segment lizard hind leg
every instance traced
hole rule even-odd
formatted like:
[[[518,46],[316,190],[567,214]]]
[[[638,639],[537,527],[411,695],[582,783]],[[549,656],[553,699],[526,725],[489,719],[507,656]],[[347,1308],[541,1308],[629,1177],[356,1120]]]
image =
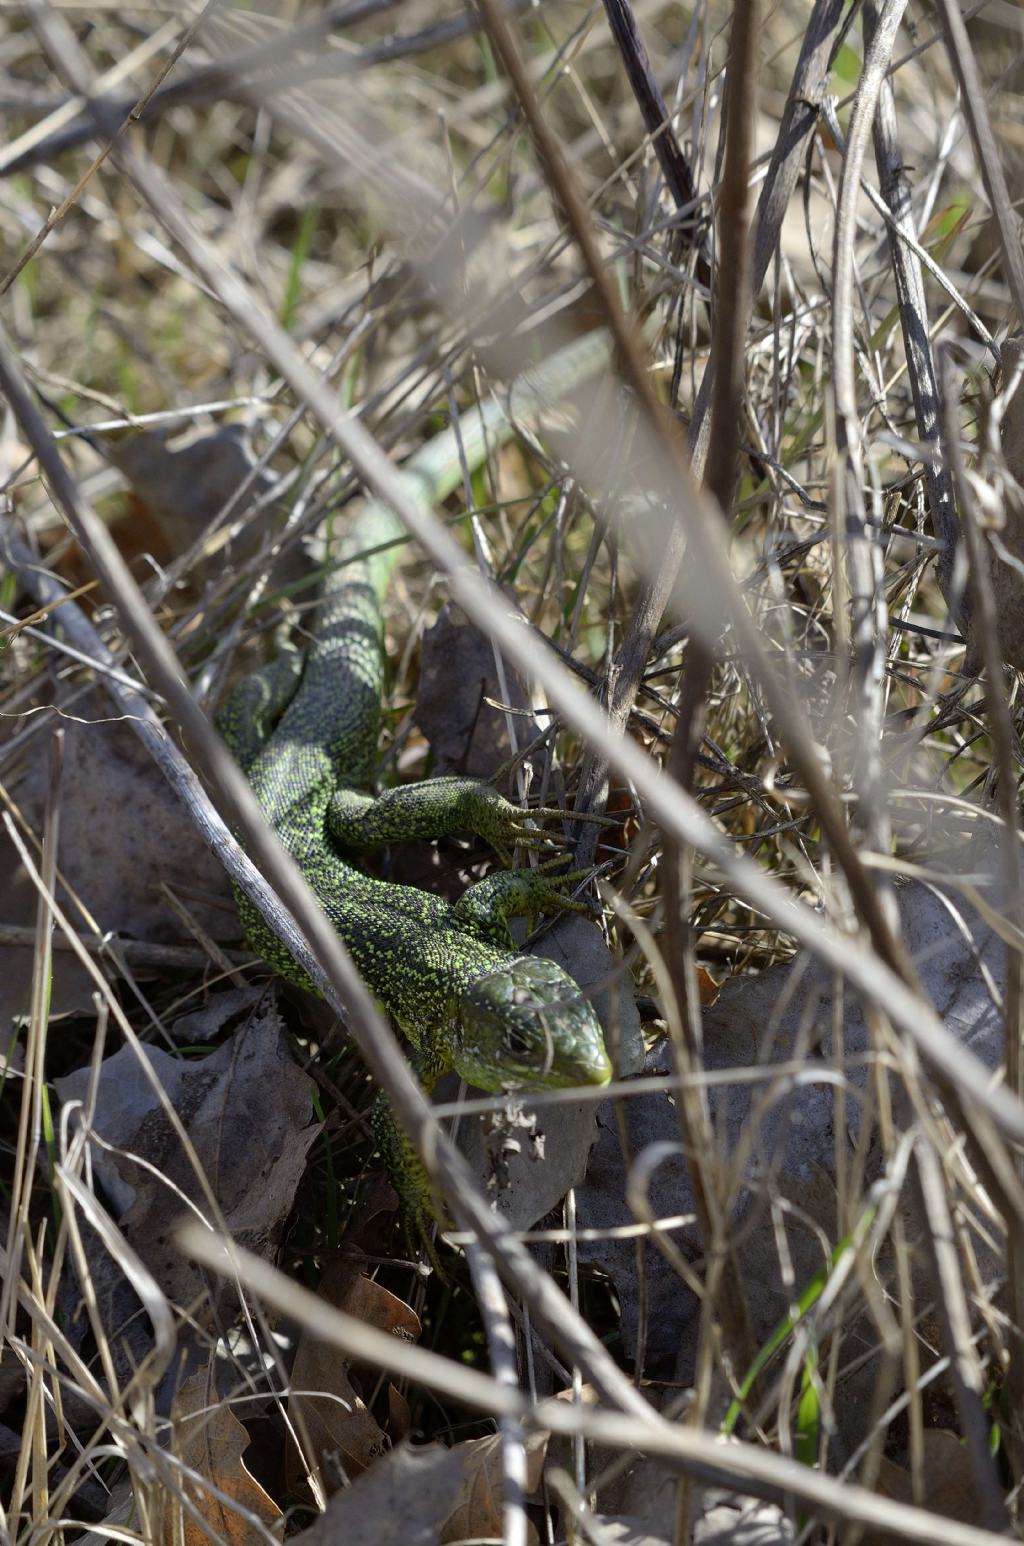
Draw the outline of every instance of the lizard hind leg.
[[[448,1227],[448,1222],[421,1158],[405,1131],[397,1121],[387,1097],[381,1092],[374,1101],[371,1116],[373,1132],[391,1183],[399,1197],[401,1220],[407,1248],[414,1261],[422,1248],[434,1270],[443,1281],[446,1277],[437,1249],[436,1226]]]
[[[295,695],[302,677],[305,660],[304,654],[292,645],[286,644],[268,662],[245,677],[236,685],[216,719],[217,727],[236,760],[246,772],[251,767],[265,746],[278,722]]]

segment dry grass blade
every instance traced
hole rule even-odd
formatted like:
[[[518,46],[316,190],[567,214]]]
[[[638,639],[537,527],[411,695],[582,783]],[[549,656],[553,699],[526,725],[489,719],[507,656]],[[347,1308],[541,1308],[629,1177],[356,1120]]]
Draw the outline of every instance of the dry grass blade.
[[[988,1444],[987,1427],[983,1411],[984,1375],[971,1345],[970,1318],[958,1266],[952,1226],[939,1160],[932,1150],[922,1144],[916,1152],[917,1173],[928,1227],[926,1237],[933,1260],[937,1300],[944,1323],[963,1428],[976,1487],[981,1501],[984,1526],[996,1532],[1007,1530],[1008,1518]]]
[[[956,512],[950,476],[943,459],[937,381],[930,341],[927,302],[919,258],[907,238],[914,239],[911,216],[913,191],[904,169],[898,135],[895,95],[889,78],[881,86],[873,124],[874,147],[881,191],[892,217],[889,241],[918,432],[925,449],[935,448],[935,454],[926,458],[924,473],[928,487],[935,533],[944,547],[938,561],[938,572],[952,616],[958,611],[952,592],[952,572],[957,536]],[[865,13],[870,37],[879,25],[878,7],[872,1]]]
[[[854,373],[854,229],[863,163],[879,96],[906,4],[904,0],[885,0],[872,29],[852,113],[838,196],[833,252],[834,283],[832,317],[833,382],[837,463],[833,492],[835,541],[847,568],[851,613],[850,639],[855,660],[856,715],[861,728],[853,760],[852,781],[859,795],[860,817],[869,846],[878,852],[888,852],[892,842],[881,766],[883,701],[887,648],[888,615],[882,592],[882,554],[870,528],[878,524],[876,513],[870,522],[863,495],[866,476]],[[896,917],[891,895],[887,899],[890,922]]]

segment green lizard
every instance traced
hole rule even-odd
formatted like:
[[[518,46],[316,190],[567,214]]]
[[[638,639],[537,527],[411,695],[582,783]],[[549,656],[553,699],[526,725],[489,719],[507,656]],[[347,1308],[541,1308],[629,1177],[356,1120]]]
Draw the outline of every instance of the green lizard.
[[[563,888],[575,875],[550,876],[544,867],[495,873],[468,889],[454,906],[418,888],[378,880],[356,867],[352,855],[393,841],[474,832],[487,839],[503,859],[516,846],[536,847],[540,838],[526,818],[555,813],[523,811],[480,780],[447,776],[391,789],[376,799],[368,792],[374,775],[385,668],[380,605],[404,532],[387,508],[369,502],[336,552],[307,656],[290,647],[238,686],[220,719],[221,729],[247,774],[267,818],[300,866],[366,980],[413,1046],[418,1073],[428,1089],[449,1069],[488,1092],[527,1086],[551,1088],[606,1083],[612,1073],[595,1012],[570,977],[554,963],[517,951],[509,931],[508,918],[571,905]],[[389,1117],[378,1116],[378,1136],[409,1219],[424,1228],[430,1211],[425,1174]],[[310,989],[313,985],[240,892],[237,899],[250,944],[281,975]],[[507,417],[492,403],[465,426],[461,454],[479,457],[489,437],[509,433]],[[447,474],[437,472],[438,447],[414,460],[424,497],[439,498]]]

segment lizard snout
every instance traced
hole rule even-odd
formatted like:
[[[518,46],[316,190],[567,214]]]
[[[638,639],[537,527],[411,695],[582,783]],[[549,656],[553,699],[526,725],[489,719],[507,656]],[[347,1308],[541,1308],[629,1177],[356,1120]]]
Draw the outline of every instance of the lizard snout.
[[[522,1086],[551,1088],[606,1084],[612,1073],[597,1015],[581,990],[562,968],[542,957],[511,958],[508,963],[475,979],[463,995],[460,1006],[461,1044],[455,1064],[461,1075],[479,1088],[495,1091]]]

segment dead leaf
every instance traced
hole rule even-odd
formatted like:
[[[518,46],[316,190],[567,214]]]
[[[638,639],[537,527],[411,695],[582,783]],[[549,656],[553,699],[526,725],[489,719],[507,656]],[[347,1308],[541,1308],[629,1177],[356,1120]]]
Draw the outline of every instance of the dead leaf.
[[[152,942],[194,944],[194,938],[174,915],[161,888],[165,886],[180,896],[200,926],[218,940],[241,935],[229,882],[222,867],[184,815],[179,801],[128,724],[109,720],[109,706],[99,693],[92,692],[75,701],[73,713],[86,723],[67,720],[61,796],[59,866],[69,886],[81,897],[101,929]],[[35,759],[15,790],[18,804],[29,823],[37,827],[49,778],[45,759]],[[67,892],[60,887],[61,900],[67,903]]]
[[[249,1010],[267,992],[264,984],[246,984],[214,993],[198,1008],[176,1018],[170,1028],[170,1033],[177,1045],[211,1042],[234,1020]]]
[[[719,1175],[731,1175],[733,1222],[741,1279],[757,1288],[747,1296],[755,1347],[765,1342],[789,1308],[772,1205],[784,1200],[786,1245],[795,1284],[807,1285],[826,1262],[822,1241],[838,1239],[835,1172],[836,1108],[830,1078],[835,1077],[833,981],[805,957],[726,982],[704,1017],[704,1069],[725,1076],[799,1058],[810,1079],[797,1085],[783,1078],[773,1092],[766,1076],[756,1083],[716,1081],[708,1090]],[[1003,1025],[998,1003],[1005,986],[1006,947],[988,920],[956,891],[909,880],[896,885],[903,941],[930,999],[959,1044],[993,1073],[1001,1067]],[[652,1091],[622,1104],[629,1154],[624,1160],[614,1106],[610,1102],[599,1108],[599,1133],[585,1183],[576,1193],[578,1228],[604,1232],[635,1222],[626,1201],[626,1180],[634,1159],[655,1144],[665,1144],[647,1192],[655,1218],[683,1216],[693,1221],[670,1232],[686,1261],[697,1264],[704,1255],[689,1173],[681,1151],[678,1107],[667,1094]],[[644,1247],[645,1278],[638,1279],[636,1239],[580,1239],[579,1256],[608,1272],[620,1303],[622,1336],[628,1358],[637,1356],[642,1306],[646,1311],[646,1368],[685,1381],[692,1376],[697,1330],[697,1296],[649,1242]],[[863,1440],[871,1415],[872,1365],[867,1361],[844,1377],[833,1411],[842,1442],[851,1452]],[[850,993],[843,999],[844,1078],[863,1088],[872,1044],[859,1002]],[[991,1282],[1006,1270],[998,1252],[978,1233],[972,1241],[982,1281]],[[650,1074],[672,1073],[667,1047],[659,1045],[648,1057]],[[846,1104],[846,1144],[855,1142],[861,1102],[851,1098]],[[996,856],[973,852],[971,874],[995,872]],[[987,890],[989,918],[1000,920],[999,888],[994,882]],[[863,1332],[851,1321],[846,1333],[858,1338]],[[878,1174],[875,1158],[866,1185]],[[632,1506],[608,1512],[636,1513]]]
[[[341,1472],[351,1480],[387,1452],[391,1443],[354,1388],[351,1377],[352,1361],[336,1347],[304,1332],[300,1338],[291,1374],[290,1410],[304,1425],[326,1493],[333,1493],[341,1483]],[[326,1301],[370,1326],[410,1341],[418,1341],[421,1329],[419,1319],[408,1305],[366,1275],[349,1259],[338,1259],[326,1272],[317,1291]],[[292,1446],[287,1457],[286,1472],[289,1486],[298,1489],[306,1474],[306,1463]]]
[[[632,791],[627,787],[611,783],[604,808],[604,815],[617,823],[613,826],[603,826],[598,829],[596,860],[598,864],[608,861],[618,862],[618,857],[635,839],[640,830],[641,823]],[[638,737],[631,737],[639,747],[645,745]]]
[[[157,520],[173,553],[182,554],[220,512],[254,470],[256,463],[245,427],[235,424],[225,424],[209,429],[176,434],[165,429],[144,429],[103,440],[105,454],[127,479],[142,503]],[[273,479],[263,470],[259,472],[233,512],[237,516],[273,486]]]
[[[502,1539],[504,1532],[502,1513],[503,1505],[503,1481],[500,1434],[494,1434],[480,1439],[466,1441],[456,1446],[453,1452],[463,1457],[463,1468],[458,1501],[442,1527],[439,1541],[449,1543],[483,1538]],[[524,1435],[527,1460],[526,1492],[534,1493],[540,1484],[549,1436],[542,1431]],[[535,1543],[538,1537],[532,1523],[528,1523],[528,1541]]]
[[[124,1479],[115,1483],[107,1496],[106,1506],[101,1521],[95,1530],[90,1530],[78,1537],[76,1546],[109,1546],[110,1540],[120,1538],[111,1527],[117,1526],[124,1530],[130,1529],[133,1521],[138,1517],[138,1505],[130,1475]]]
[[[230,1233],[238,1242],[271,1260],[320,1125],[313,1120],[313,1084],[292,1059],[279,1014],[268,1004],[210,1056],[194,1060],[173,1057],[157,1048],[143,1048],[146,1061],[182,1121]],[[216,1316],[231,1303],[231,1287],[212,1289],[209,1279],[175,1245],[175,1229],[186,1210],[181,1193],[207,1215],[210,1207],[191,1164],[133,1049],[127,1046],[101,1064],[94,1128],[119,1153],[109,1154],[93,1146],[93,1168],[119,1220],[121,1230],[173,1304],[195,1308],[209,1289],[216,1296],[209,1313]],[[91,1265],[95,1281],[107,1297],[105,1320],[114,1343],[126,1321],[131,1327],[122,1355],[145,1353],[148,1333],[116,1263],[99,1251]],[[86,1099],[90,1075],[86,1068],[55,1081],[62,1102]]]
[[[325,1512],[307,1529],[291,1539],[290,1546],[438,1546],[441,1526],[456,1502],[464,1461],[462,1453],[435,1444],[414,1448],[405,1444],[383,1457],[351,1486],[333,1493]]]
[[[598,1493],[602,1539],[616,1546],[665,1546],[676,1539],[679,1473],[648,1456],[638,1457],[623,1474],[613,1474]],[[760,1499],[715,1488],[702,1489],[689,1538],[695,1546],[788,1546],[796,1537],[791,1521],[778,1505]]]
[[[30,944],[8,943],[0,945],[0,1042],[6,1053],[12,1046],[15,1022],[29,1015],[34,952]],[[52,1022],[72,1013],[90,1011],[96,984],[71,951],[57,948],[53,952],[48,1016]],[[35,922],[38,892],[25,873],[5,832],[0,832],[0,870],[4,878],[0,890],[0,923],[23,927]]]
[[[411,1425],[411,1410],[407,1397],[390,1381],[387,1389],[389,1418],[388,1423],[389,1433],[393,1443],[399,1444],[408,1438]]]
[[[622,1541],[622,1546],[633,1546],[634,1536],[638,1536],[636,1546],[660,1545],[660,1540],[675,1542],[679,1499],[680,1474],[648,1456],[634,1456],[623,1471],[618,1465],[596,1493],[596,1508],[602,1518],[621,1523],[619,1535],[612,1533],[611,1540]],[[593,1454],[595,1472],[613,1460],[624,1462],[629,1458],[596,1448]],[[566,1447],[562,1462],[571,1464],[571,1454]]]
[[[599,1265],[610,1277],[619,1301],[623,1341],[628,1358],[635,1358],[639,1351],[642,1294],[646,1311],[645,1368],[671,1363],[678,1353],[684,1330],[699,1310],[698,1299],[651,1242],[642,1242],[645,1270],[642,1284],[638,1277],[636,1238],[608,1238],[579,1241],[580,1259]],[[598,1109],[598,1135],[584,1183],[576,1192],[577,1223],[580,1230],[609,1231],[636,1223],[625,1197],[629,1165],[623,1154],[614,1106],[607,1100]],[[657,1219],[683,1216],[691,1222],[674,1227],[669,1235],[690,1261],[698,1258],[702,1248],[685,1161],[681,1153],[667,1152],[647,1188],[651,1207]],[[678,1110],[667,1092],[642,1094],[622,1103],[631,1159],[654,1144],[679,1145],[680,1133]],[[671,1070],[671,1053],[663,1042],[648,1055],[646,1071],[654,1077]],[[739,1061],[754,1061],[755,1050],[749,1040]]]
[[[435,753],[438,773],[456,772],[483,778],[491,778],[512,753],[506,714],[492,704],[506,704],[496,672],[494,650],[490,639],[470,623],[458,607],[449,604],[421,640],[421,663],[414,718]],[[539,734],[537,722],[529,715],[529,693],[508,662],[504,663],[510,708],[524,712],[515,715],[516,745],[522,749]]]
[[[923,1434],[922,1505],[933,1512],[964,1523],[975,1523],[979,1516],[979,1500],[969,1453],[957,1434],[946,1429],[926,1429]],[[875,1490],[892,1500],[909,1504],[915,1502],[910,1470],[882,1456]]]
[[[168,903],[164,886],[177,895],[201,929],[222,941],[241,934],[232,892],[224,871],[182,813],[180,803],[130,729],[124,723],[104,722],[110,709],[98,693],[91,692],[75,702],[73,712],[88,723],[65,722],[65,763],[61,789],[59,866],[68,886],[58,886],[58,897],[75,925],[86,928],[67,888],[79,896],[102,930],[151,943],[195,945],[195,939]],[[34,950],[30,944],[7,944],[0,947],[0,1045],[5,1046],[13,1019],[28,1012]],[[5,833],[0,833],[0,922],[23,926],[34,919],[38,896]],[[54,950],[50,999],[51,1019],[79,1011],[91,1014],[95,983],[71,951]],[[35,758],[14,789],[17,805],[31,829],[39,832],[49,777],[46,758]]]
[[[719,995],[721,985],[702,966],[698,965],[696,971],[699,1001],[704,1008],[709,1007],[716,1002]]]
[[[185,1496],[206,1523],[207,1529],[175,1499],[173,1488],[165,1491],[166,1506],[161,1539],[165,1546],[204,1546],[211,1541],[227,1541],[232,1546],[266,1545],[264,1535],[241,1511],[253,1515],[269,1529],[282,1517],[281,1511],[242,1463],[242,1456],[249,1444],[249,1435],[227,1404],[220,1399],[209,1367],[198,1371],[179,1388],[173,1405],[174,1449],[186,1471],[181,1484]],[[210,1483],[232,1501],[224,1502],[202,1483]]]

